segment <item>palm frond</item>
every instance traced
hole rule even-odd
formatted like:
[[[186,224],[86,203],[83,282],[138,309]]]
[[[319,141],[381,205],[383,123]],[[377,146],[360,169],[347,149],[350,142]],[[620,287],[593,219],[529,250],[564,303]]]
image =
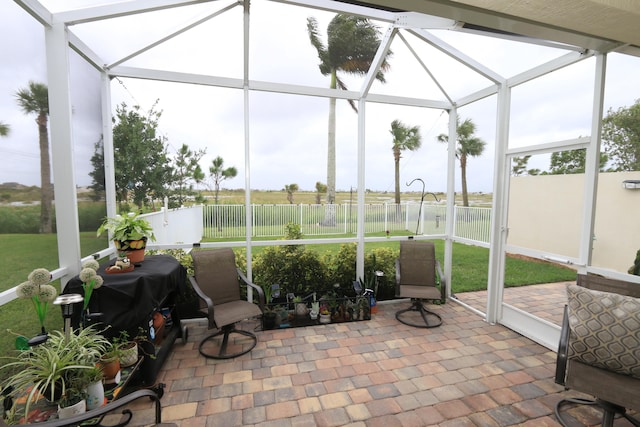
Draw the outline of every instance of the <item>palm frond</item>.
[[[307,30],[309,35],[310,41],[312,45],[317,51],[320,62],[319,66],[320,70],[323,75],[328,75],[330,71],[328,60],[327,48],[322,41],[319,34],[317,20],[313,17],[309,17],[307,20]]]

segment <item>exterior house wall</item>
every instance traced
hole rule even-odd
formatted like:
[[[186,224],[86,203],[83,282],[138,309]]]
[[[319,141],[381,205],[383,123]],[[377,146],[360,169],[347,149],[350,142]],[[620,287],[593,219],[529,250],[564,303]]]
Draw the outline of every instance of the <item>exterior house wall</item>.
[[[579,247],[582,222],[582,207],[584,200],[584,174],[571,174],[569,175],[551,175],[512,177],[510,187],[509,226],[508,244],[575,258],[579,258]],[[640,246],[640,189],[625,189],[621,183],[625,180],[640,180],[640,172],[599,173],[592,260],[591,265],[623,272],[626,272],[631,265]]]

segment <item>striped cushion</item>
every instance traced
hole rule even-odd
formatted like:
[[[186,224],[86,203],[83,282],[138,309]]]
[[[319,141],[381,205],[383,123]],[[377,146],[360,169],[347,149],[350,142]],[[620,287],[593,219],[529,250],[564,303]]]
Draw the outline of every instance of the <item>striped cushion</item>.
[[[634,377],[640,378],[640,299],[613,293],[597,291],[571,284],[567,288],[571,337],[569,341],[569,357],[587,364]]]

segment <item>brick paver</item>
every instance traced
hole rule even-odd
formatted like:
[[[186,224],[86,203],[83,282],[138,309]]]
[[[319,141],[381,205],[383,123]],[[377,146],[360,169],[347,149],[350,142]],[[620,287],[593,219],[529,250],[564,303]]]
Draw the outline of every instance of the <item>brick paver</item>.
[[[197,353],[197,344],[207,331],[204,324],[189,324],[189,343],[175,343],[172,353],[156,379],[166,385],[163,406],[163,421],[176,423],[179,427],[230,426],[235,425],[269,427],[344,426],[362,427],[423,426],[559,426],[553,414],[555,403],[562,398],[577,393],[565,391],[554,383],[555,353],[500,325],[488,325],[479,315],[454,302],[430,308],[442,315],[444,322],[441,327],[430,329],[413,328],[399,323],[393,313],[408,302],[380,303],[379,310],[370,321],[323,325],[294,329],[257,332],[258,344],[251,352],[235,359],[219,360],[205,359]],[[544,307],[555,307],[549,318],[559,323],[555,306],[563,307],[564,284],[519,288],[516,294],[506,294],[506,300],[517,307],[526,296],[546,295]],[[590,408],[570,408],[573,418],[598,423]],[[482,310],[483,293],[457,295],[466,303]],[[147,414],[145,420],[138,424],[135,416],[131,426],[148,423],[151,402],[136,403],[136,412]],[[255,321],[246,321],[242,326],[251,331],[258,326]]]

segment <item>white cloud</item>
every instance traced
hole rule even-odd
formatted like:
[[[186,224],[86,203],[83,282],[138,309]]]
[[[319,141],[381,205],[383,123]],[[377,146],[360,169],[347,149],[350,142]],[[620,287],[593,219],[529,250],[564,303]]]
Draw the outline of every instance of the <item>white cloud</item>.
[[[128,79],[111,81],[113,108],[121,102],[148,110],[158,98],[158,109],[163,111],[159,128],[174,150],[184,143],[195,149],[207,149],[201,164],[206,172],[213,158],[223,156],[226,166],[235,166],[240,174],[224,186],[235,188],[244,187],[245,149],[242,91]],[[285,184],[296,183],[303,189],[312,190],[316,181],[326,182],[327,99],[265,93],[250,93],[251,188],[280,190]],[[11,124],[12,134],[0,141],[0,182],[14,181],[39,186],[37,130],[32,118],[20,113],[12,95],[31,80],[46,82],[44,40],[41,26],[11,1],[0,3],[0,38],[19,41],[0,45],[0,121]],[[595,60],[588,60],[538,82],[514,89],[510,132],[513,145],[555,141],[589,135]],[[252,4],[251,29],[250,56],[250,79],[328,87],[328,77],[320,75],[316,50],[310,45],[306,29],[307,16],[317,17],[322,34],[333,14],[268,2]],[[447,132],[448,113],[436,110],[368,104],[366,108],[366,188],[393,191],[393,159],[391,151],[390,122],[395,119],[421,127],[424,142],[420,151],[404,153],[401,162],[401,188],[415,177],[424,179],[429,191],[445,191],[447,147],[435,141],[438,134]],[[242,10],[238,8],[133,59],[130,63],[147,67],[162,66],[175,71],[203,73],[242,78]],[[117,27],[103,22],[73,28],[96,52],[103,52],[108,63],[147,45],[155,35],[165,35],[182,23],[224,6],[216,2],[179,11],[162,11],[140,21],[140,17],[119,18]],[[79,184],[88,185],[89,158],[101,133],[98,72],[78,62],[74,53],[72,78],[77,176]],[[557,50],[441,31],[437,35],[507,78],[559,55]],[[410,96],[429,95],[436,99],[446,99],[402,41],[396,38],[386,84],[373,83],[373,92]],[[458,110],[462,118],[471,118],[477,124],[477,135],[488,143],[484,156],[468,160],[469,191],[491,192],[495,143],[496,96]],[[454,99],[490,85],[487,79],[475,76],[409,34],[407,41]],[[356,188],[357,117],[345,101],[338,101],[337,143],[338,189]],[[631,105],[640,96],[639,59],[610,54],[605,108]],[[349,89],[359,90],[363,79],[345,76]],[[158,29],[162,23],[171,21],[168,29]],[[68,4],[86,5],[85,0]]]

